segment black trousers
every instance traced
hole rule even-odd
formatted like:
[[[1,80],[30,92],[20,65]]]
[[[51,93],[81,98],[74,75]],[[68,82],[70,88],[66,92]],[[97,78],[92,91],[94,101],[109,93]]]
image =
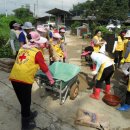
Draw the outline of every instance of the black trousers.
[[[107,85],[110,84],[110,79],[112,76],[114,72],[114,65],[112,65],[110,66],[106,68],[105,68],[103,72],[100,80],[97,80],[96,84],[96,88],[101,88],[102,84],[102,83],[104,80]]]
[[[129,105],[130,105],[130,92],[127,91],[126,96],[126,98],[125,103]]]
[[[123,51],[115,51],[114,55],[115,55],[114,61],[116,64],[120,64],[121,58],[122,60],[122,55]]]
[[[30,112],[31,100],[31,95],[32,85],[31,84],[27,84],[13,81],[11,81],[12,84],[17,97],[20,103],[21,107],[21,113],[22,117],[29,117],[30,116]]]

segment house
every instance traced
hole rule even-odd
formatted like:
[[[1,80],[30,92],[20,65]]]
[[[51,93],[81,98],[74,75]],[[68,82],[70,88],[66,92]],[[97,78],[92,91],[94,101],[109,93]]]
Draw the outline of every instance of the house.
[[[72,14],[70,12],[56,8],[52,9],[46,12],[47,14],[48,12],[49,16],[47,16],[35,19],[37,20],[37,23],[42,22],[46,23],[49,22],[47,23],[55,22],[56,25],[66,25],[66,19],[70,18],[70,17]]]

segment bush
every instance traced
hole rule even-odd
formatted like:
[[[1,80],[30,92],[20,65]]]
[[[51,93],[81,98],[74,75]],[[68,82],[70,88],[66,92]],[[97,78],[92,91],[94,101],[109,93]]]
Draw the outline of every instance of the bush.
[[[98,26],[95,28],[95,32],[97,30],[101,30],[101,31],[103,35],[103,36],[107,34],[111,34],[115,33],[110,31],[105,27],[107,26]]]
[[[7,46],[5,46],[5,45],[9,39],[10,31],[9,24],[10,22],[15,20],[17,22],[21,24],[22,24],[26,21],[29,21],[33,23],[35,22],[33,17],[27,17],[29,16],[20,19],[13,15],[9,15],[7,18],[6,16],[1,14],[0,17],[0,57],[12,57],[12,54],[11,49],[9,45]]]
[[[71,29],[73,30],[80,26],[81,25],[80,22],[76,21],[71,25]]]
[[[121,26],[121,28],[117,28],[113,29],[113,31],[112,32],[107,29],[106,26],[98,26],[94,29],[97,30],[97,29],[101,30],[101,31],[103,34],[103,36],[110,34],[117,34],[118,35],[121,31],[127,29],[125,28],[129,28],[125,26]]]
[[[10,45],[4,46],[3,44],[0,49],[0,58],[12,58],[13,56],[12,51]]]
[[[19,23],[21,23],[21,21],[15,17],[11,15],[12,16],[5,17],[4,15],[0,15],[0,47],[6,44],[9,38],[10,31],[9,24],[11,21],[15,20]]]

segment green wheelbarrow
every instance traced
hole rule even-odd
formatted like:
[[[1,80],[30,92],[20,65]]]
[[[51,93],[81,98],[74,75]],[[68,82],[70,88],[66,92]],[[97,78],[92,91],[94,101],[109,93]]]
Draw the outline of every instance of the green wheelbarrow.
[[[53,86],[51,86],[47,77],[40,69],[36,74],[35,77],[37,83],[40,88],[43,87],[46,89],[49,89],[57,93],[58,93],[59,101],[60,99],[60,104],[63,104],[67,98],[68,95],[70,95],[70,99],[74,100],[77,96],[79,92],[79,84],[78,75],[80,71],[80,67],[76,65],[72,64],[64,63],[60,62],[57,62],[53,63],[53,64],[49,66],[49,69],[52,75],[54,80],[55,80],[55,82]]]

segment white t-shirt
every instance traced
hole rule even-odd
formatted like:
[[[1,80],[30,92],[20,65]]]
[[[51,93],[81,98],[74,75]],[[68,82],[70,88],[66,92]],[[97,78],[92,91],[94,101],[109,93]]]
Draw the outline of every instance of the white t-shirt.
[[[106,68],[114,64],[114,61],[112,59],[105,55],[101,53],[93,52],[91,55],[92,60],[96,63],[96,70],[94,71],[98,72],[100,68],[103,63],[107,63],[105,64],[105,68]]]

